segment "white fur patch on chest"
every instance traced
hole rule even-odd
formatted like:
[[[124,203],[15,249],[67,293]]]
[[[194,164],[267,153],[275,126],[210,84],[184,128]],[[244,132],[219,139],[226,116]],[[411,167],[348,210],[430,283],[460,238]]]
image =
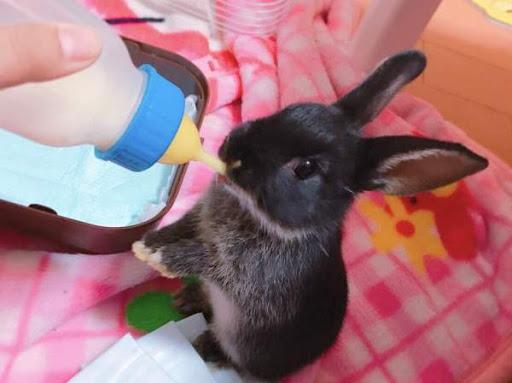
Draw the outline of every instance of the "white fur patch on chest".
[[[285,228],[275,222],[265,213],[259,209],[254,200],[246,191],[234,184],[224,184],[225,189],[239,201],[242,208],[248,211],[252,216],[267,233],[274,235],[285,241],[299,239],[308,236],[308,231],[300,229],[291,229]]]
[[[211,282],[205,281],[205,289],[209,297],[209,299],[213,312],[213,330],[222,348],[235,363],[240,363],[238,348],[236,341],[238,329],[239,317],[239,312],[238,308],[230,297],[226,294],[215,284]]]

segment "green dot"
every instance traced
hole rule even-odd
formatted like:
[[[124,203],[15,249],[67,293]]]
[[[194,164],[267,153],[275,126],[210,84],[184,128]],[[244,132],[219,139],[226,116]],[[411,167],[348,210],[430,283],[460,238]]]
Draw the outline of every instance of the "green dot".
[[[136,297],[127,305],[125,314],[127,323],[132,327],[143,332],[150,332],[155,330],[170,321],[176,321],[182,319],[182,316],[174,306],[172,295],[166,292],[151,291]]]
[[[198,277],[194,275],[190,275],[182,278],[183,282],[188,285],[194,284],[198,284],[200,281]]]

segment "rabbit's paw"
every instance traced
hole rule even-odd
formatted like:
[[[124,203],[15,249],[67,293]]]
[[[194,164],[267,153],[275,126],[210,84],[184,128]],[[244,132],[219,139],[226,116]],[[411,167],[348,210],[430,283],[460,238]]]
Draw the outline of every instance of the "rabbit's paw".
[[[218,367],[232,367],[232,365],[228,358],[221,348],[219,344],[210,330],[207,330],[200,335],[199,335],[193,343],[193,346],[198,353],[203,359],[205,362],[214,364]]]
[[[202,288],[200,283],[195,283],[193,284],[185,285],[174,295],[174,304],[183,315],[188,316],[198,313],[203,313],[203,314],[208,322],[211,317],[211,308],[207,297]]]
[[[167,269],[167,268],[162,262],[162,255],[160,251],[152,249],[148,247],[141,241],[136,241],[132,246],[132,250],[136,258],[144,262],[157,271],[163,276],[170,278],[176,278],[176,275]]]

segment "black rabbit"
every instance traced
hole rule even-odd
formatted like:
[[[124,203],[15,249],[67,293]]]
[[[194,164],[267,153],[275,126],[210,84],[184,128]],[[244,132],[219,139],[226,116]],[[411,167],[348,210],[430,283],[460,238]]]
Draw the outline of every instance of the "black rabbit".
[[[361,127],[373,119],[401,88],[420,74],[427,63],[424,55],[416,51],[405,51],[384,61],[361,85],[332,105],[296,104],[268,117],[244,123],[227,137],[220,150],[220,157],[227,165],[227,178],[218,177],[201,200],[179,221],[158,231],[150,233],[133,247],[135,255],[166,275],[183,276],[196,273],[202,282],[201,286],[187,287],[178,298],[179,305],[189,313],[200,311],[211,312],[211,327],[196,341],[196,346],[207,360],[228,361],[248,376],[259,379],[276,380],[299,369],[318,357],[333,344],[341,328],[348,301],[347,277],[340,251],[343,218],[358,192],[378,189],[390,194],[410,194],[440,187],[486,168],[488,161],[459,144],[407,136],[361,138]]]

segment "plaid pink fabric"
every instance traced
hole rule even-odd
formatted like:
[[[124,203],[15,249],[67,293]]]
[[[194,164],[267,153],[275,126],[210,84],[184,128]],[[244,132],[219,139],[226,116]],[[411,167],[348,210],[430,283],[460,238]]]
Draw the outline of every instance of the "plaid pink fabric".
[[[468,139],[461,131],[447,122],[431,106],[402,93],[365,131],[367,135],[413,134],[462,142],[492,160],[489,169],[460,183],[410,199],[389,197],[370,192],[360,197],[345,222],[343,252],[349,275],[350,305],[345,325],[334,347],[314,363],[285,381],[289,383],[372,382],[459,382],[487,359],[500,342],[512,334],[512,171],[487,151]],[[84,257],[13,250],[21,239],[5,232],[1,237],[4,244],[0,261],[0,382],[65,382],[86,363],[129,330],[124,320],[124,308],[130,297],[148,289],[174,289],[179,283],[158,278],[129,254]],[[166,23],[162,25],[120,25],[119,29],[122,34],[180,53],[195,62],[209,78],[212,96],[203,130],[207,148],[215,150],[229,130],[242,120],[269,114],[290,103],[298,101],[333,101],[361,79],[362,73],[352,65],[346,53],[347,44],[360,16],[360,9],[354,0],[296,0],[289,16],[273,40],[242,36],[225,36],[229,50],[212,51],[200,24]],[[177,202],[163,224],[172,222],[192,206],[209,182],[211,175],[205,168],[194,164],[190,168]],[[104,17],[148,16],[150,12],[141,2],[88,0],[87,5]]]

